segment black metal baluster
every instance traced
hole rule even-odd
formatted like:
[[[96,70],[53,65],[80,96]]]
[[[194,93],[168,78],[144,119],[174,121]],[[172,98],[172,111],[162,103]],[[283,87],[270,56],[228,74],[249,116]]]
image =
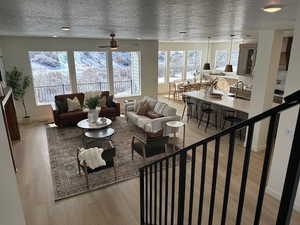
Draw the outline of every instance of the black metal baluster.
[[[159,188],[160,195],[159,200],[159,225],[163,224],[162,223],[162,183],[163,173],[162,168],[163,164],[161,163],[164,161],[160,161],[160,178],[159,185],[160,183]]]
[[[190,188],[190,192],[189,207],[189,211],[188,224],[191,225],[192,223],[193,204],[194,187],[195,170],[196,151],[196,147],[195,146],[192,150],[192,160],[191,171]]]
[[[150,179],[150,189],[149,187],[150,195],[150,206],[149,204],[150,210],[149,210],[150,212],[150,217],[149,221],[151,225],[152,223],[152,192],[153,188],[152,181],[152,164],[150,167],[150,175],[149,173]]]
[[[292,216],[293,207],[299,183],[300,171],[300,141],[299,137],[300,133],[300,111],[299,111],[295,130],[293,142],[289,159],[286,175],[283,190],[279,209],[277,218],[276,225],[286,225],[290,224],[291,214]]]
[[[157,163],[155,163],[154,166],[154,210],[153,208],[154,212],[154,224],[156,225],[157,223]]]
[[[166,175],[165,182],[166,180],[165,187],[165,225],[167,225],[168,221],[168,191],[169,175],[169,158],[167,158],[166,161]]]
[[[144,168],[141,168],[140,171],[140,207],[141,205],[140,210],[140,221],[141,225],[143,225],[145,220],[144,217]]]
[[[146,183],[145,184],[146,188],[145,199],[145,223],[148,224],[148,177],[149,179],[148,174],[148,167],[146,167],[145,170]]]
[[[240,191],[238,207],[237,215],[236,220],[236,225],[240,225],[241,223],[243,209],[244,203],[245,194],[247,182],[248,171],[250,159],[251,149],[253,137],[254,125],[253,123],[249,125],[247,138],[246,149],[245,148],[244,164],[243,168],[242,177]]]
[[[267,139],[267,143],[266,147],[264,160],[262,173],[258,197],[256,211],[255,216],[254,225],[259,225],[263,203],[268,174],[271,158],[272,153],[274,144],[274,140],[277,132],[276,121],[278,120],[279,114],[273,114],[271,117],[269,124]]]
[[[211,225],[213,224],[213,219],[214,209],[215,199],[216,185],[217,181],[218,167],[219,155],[220,141],[220,137],[217,137],[215,141],[215,145],[214,162],[213,172],[212,183],[211,191],[210,206],[209,215],[208,224]]]
[[[203,203],[204,198],[205,182],[206,166],[207,148],[207,143],[205,143],[204,142],[203,147],[202,163],[201,178],[200,195],[199,205],[198,214],[198,225],[201,225],[202,221]]]
[[[233,160],[234,151],[235,143],[235,131],[237,130],[233,130],[230,134],[229,146],[228,157],[227,168],[225,185],[223,203],[222,216],[221,221],[221,225],[225,225],[226,221],[227,211],[228,202],[230,187],[231,175]]]
[[[175,196],[175,174],[176,170],[175,169],[176,159],[176,155],[172,157],[172,190],[171,194],[172,192],[171,199],[171,225],[174,225],[174,204],[175,198],[174,200]]]
[[[178,217],[177,224],[179,225],[183,225],[184,223],[184,217],[185,199],[185,194],[186,176],[186,151],[182,151],[180,154],[179,174],[179,184],[178,209]]]

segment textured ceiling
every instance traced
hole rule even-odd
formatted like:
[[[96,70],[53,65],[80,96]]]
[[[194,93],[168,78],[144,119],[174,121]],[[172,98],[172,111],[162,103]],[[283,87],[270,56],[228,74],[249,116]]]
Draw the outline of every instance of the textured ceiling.
[[[182,40],[196,41],[203,40],[209,35],[215,36],[215,39],[223,39],[227,37],[232,33],[245,35],[246,33],[254,34],[261,29],[275,28],[288,29],[292,28],[294,23],[298,0],[5,0],[1,0],[0,9],[0,35],[35,36],[48,36],[83,37],[100,38],[107,37],[111,31],[116,32],[118,38],[133,38],[167,40],[167,41]],[[287,5],[282,11],[274,14],[267,14],[260,9],[265,5],[272,2]],[[61,31],[60,26],[69,25],[72,27],[71,31]],[[179,34],[180,31],[186,31],[188,34]]]

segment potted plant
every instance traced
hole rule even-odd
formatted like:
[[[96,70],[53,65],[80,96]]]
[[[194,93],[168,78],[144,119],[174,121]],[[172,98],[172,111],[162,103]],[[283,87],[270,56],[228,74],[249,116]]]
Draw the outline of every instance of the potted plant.
[[[10,86],[12,88],[14,99],[17,101],[21,100],[23,108],[24,108],[24,118],[27,119],[31,117],[28,114],[26,106],[24,97],[26,92],[26,89],[30,86],[31,82],[30,77],[28,76],[23,76],[23,73],[19,71],[18,71],[16,67],[15,66],[11,72],[6,72],[6,79],[8,86]]]
[[[91,123],[96,123],[98,118],[98,114],[100,110],[98,109],[97,108],[99,101],[99,97],[97,96],[93,97],[89,97],[91,98],[87,99],[85,104],[88,109],[88,121]]]

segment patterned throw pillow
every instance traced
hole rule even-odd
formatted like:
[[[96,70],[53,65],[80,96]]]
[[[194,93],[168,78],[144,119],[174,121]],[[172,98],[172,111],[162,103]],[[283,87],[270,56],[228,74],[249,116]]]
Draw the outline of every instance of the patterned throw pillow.
[[[149,108],[148,102],[147,101],[143,101],[145,102],[142,102],[139,106],[137,110],[137,114],[140,115],[146,115],[147,112]]]
[[[153,111],[158,114],[163,114],[164,108],[168,105],[166,103],[158,102],[157,102],[155,106]]]
[[[81,110],[81,106],[79,101],[77,97],[73,98],[74,99],[67,98],[68,112],[77,111],[77,110]]]
[[[98,102],[100,107],[106,107],[107,105],[107,97],[104,95],[103,95],[99,98]]]

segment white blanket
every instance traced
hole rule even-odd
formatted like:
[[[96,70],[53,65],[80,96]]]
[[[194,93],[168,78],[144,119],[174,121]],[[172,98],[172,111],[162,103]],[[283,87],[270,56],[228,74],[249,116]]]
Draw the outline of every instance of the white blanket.
[[[85,161],[88,167],[92,169],[93,169],[97,168],[101,166],[105,166],[106,164],[105,160],[102,159],[102,152],[105,151],[101,148],[93,147],[95,148],[91,148],[87,149],[81,148],[78,157],[81,165],[83,165],[83,161]]]

